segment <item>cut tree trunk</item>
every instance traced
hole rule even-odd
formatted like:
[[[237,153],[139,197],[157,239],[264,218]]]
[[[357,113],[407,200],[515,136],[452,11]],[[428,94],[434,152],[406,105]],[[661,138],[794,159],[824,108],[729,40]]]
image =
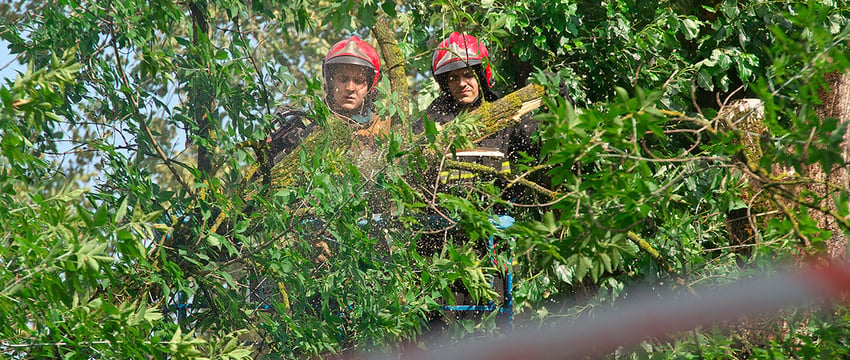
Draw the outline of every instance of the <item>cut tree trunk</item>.
[[[743,169],[751,169],[758,164],[762,154],[759,137],[767,131],[764,122],[764,105],[759,99],[740,99],[722,107],[718,115],[724,130],[733,131],[738,135],[738,143],[743,145],[742,151],[737,154],[735,160],[741,164]],[[742,199],[748,206],[743,208],[727,210],[725,222],[729,236],[729,244],[738,256],[736,260],[739,267],[745,267],[749,258],[757,244],[755,215],[769,211],[768,201],[756,199],[763,185],[759,178],[747,176],[748,172],[742,171],[737,174],[743,182],[749,185]]]
[[[800,174],[793,174],[793,170],[776,167],[769,169],[760,168],[759,161],[762,155],[759,137],[766,133],[762,103],[756,99],[742,99],[723,108],[718,115],[726,128],[737,132],[744,148],[738,159],[746,170],[744,178],[749,184],[750,188],[744,200],[752,206],[729,211],[726,222],[731,244],[746,247],[754,243],[756,226],[754,215],[769,210],[773,207],[778,209],[796,225],[797,221],[793,210],[803,202],[811,202],[809,214],[817,223],[820,230],[832,232],[825,245],[826,255],[833,260],[846,258],[847,238],[841,224],[837,209],[836,198],[850,186],[850,176],[846,167],[850,159],[850,134],[846,130],[840,148],[842,161],[826,171],[819,163],[804,159]],[[842,123],[850,122],[850,73],[834,73],[827,77],[829,87],[819,94],[822,104],[817,110],[820,118],[836,118]],[[804,252],[811,253],[819,250],[811,247],[811,241],[798,232]],[[799,181],[784,183],[781,179],[795,178]],[[754,199],[759,193],[766,197],[770,204],[764,199]],[[801,199],[801,194],[812,194]],[[770,189],[762,193],[769,185]]]

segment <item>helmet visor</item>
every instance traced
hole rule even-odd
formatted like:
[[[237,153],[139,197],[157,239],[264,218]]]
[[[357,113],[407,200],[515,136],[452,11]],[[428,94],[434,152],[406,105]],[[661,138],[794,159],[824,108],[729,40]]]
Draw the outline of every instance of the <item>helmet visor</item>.
[[[354,56],[350,55],[344,55],[340,56],[333,57],[327,60],[326,64],[330,65],[331,64],[352,64],[367,67],[374,71],[374,66],[368,61],[359,57]]]
[[[477,59],[468,59],[468,61],[464,61],[460,58],[456,58],[456,60],[441,65],[434,71],[434,75],[437,75],[447,73],[456,70],[481,64],[483,60]]]

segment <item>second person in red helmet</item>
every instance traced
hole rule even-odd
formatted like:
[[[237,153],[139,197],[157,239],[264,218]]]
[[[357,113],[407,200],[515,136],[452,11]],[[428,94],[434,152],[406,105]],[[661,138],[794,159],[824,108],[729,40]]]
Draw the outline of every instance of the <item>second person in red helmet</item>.
[[[438,124],[442,124],[453,119],[463,111],[473,110],[480,106],[482,100],[493,101],[499,98],[491,89],[494,82],[487,49],[476,37],[453,32],[450,36],[442,41],[434,52],[432,59],[432,73],[440,88],[440,96],[431,103],[426,112],[428,118]]]
[[[432,55],[432,74],[439,86],[440,94],[429,106],[426,111],[426,118],[434,122],[438,130],[446,123],[454,119],[462,113],[474,111],[484,102],[492,102],[500,98],[492,89],[495,82],[490,62],[490,53],[484,44],[475,36],[453,32],[439,44]],[[468,149],[458,154],[459,160],[483,164],[504,173],[511,172],[511,163],[523,158],[521,151],[533,156],[538,152],[531,135],[537,130],[536,122],[524,121],[517,125],[500,131],[476,142],[474,149]],[[452,180],[470,179],[477,176],[463,171],[442,172],[440,176],[443,185]],[[424,132],[424,118],[420,118],[413,126],[414,133]]]
[[[499,97],[492,89],[494,81],[488,49],[475,36],[453,32],[439,44],[433,54],[431,67],[433,76],[439,86],[440,94],[426,109],[426,118],[434,122],[438,130],[464,112],[470,112],[480,107],[483,103],[496,101]],[[472,149],[460,149],[449,155],[460,161],[480,164],[506,174],[511,171],[511,162],[520,158],[519,151],[533,152],[531,135],[536,129],[536,125],[521,124],[498,132],[476,142]],[[440,306],[445,315],[430,314],[428,320],[430,330],[438,334],[445,331],[451,319],[462,319],[479,320],[489,308],[483,304],[488,302],[477,299],[465,285],[458,281],[452,284],[453,305]],[[447,211],[435,210],[429,213],[428,224],[445,227],[441,229],[431,228],[417,239],[417,249],[423,256],[437,255],[449,240],[457,244],[475,240],[458,227],[449,224],[457,220],[446,218]],[[492,182],[500,187],[508,188],[502,179],[465,170],[440,168],[438,173],[440,186],[436,191],[451,193],[461,197],[477,197],[480,192],[472,191],[470,184],[474,182]],[[491,285],[497,296],[493,304],[503,305],[510,302],[505,296],[508,282],[502,274],[496,272],[491,280]],[[473,247],[482,259],[492,251],[482,239],[477,239]],[[507,327],[508,316],[499,309],[496,317],[498,325]],[[504,200],[512,201],[517,191],[509,189],[500,192]],[[421,118],[413,127],[415,134],[425,130],[425,119]],[[508,210],[499,204],[491,209],[495,215],[506,215]],[[436,210],[439,204],[432,204]]]

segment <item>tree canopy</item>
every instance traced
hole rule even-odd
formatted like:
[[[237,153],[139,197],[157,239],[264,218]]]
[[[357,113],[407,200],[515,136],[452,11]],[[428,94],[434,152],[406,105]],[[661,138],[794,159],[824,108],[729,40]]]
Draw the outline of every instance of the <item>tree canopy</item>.
[[[0,353],[11,358],[327,358],[357,352],[390,353],[413,347],[431,350],[456,342],[593,315],[647,289],[659,298],[697,291],[773,270],[779,262],[845,257],[848,224],[847,133],[850,6],[842,1],[496,1],[325,1],[17,0],[0,6],[0,39],[27,69],[0,86]],[[520,107],[518,99],[541,101],[530,120],[539,126],[535,144],[508,173],[441,159],[493,130],[494,101],[438,130],[415,136],[409,128],[440,91],[430,72],[432,50],[452,31],[475,35],[488,46],[502,104]],[[609,358],[803,358],[847,356],[847,308],[840,306],[817,312],[785,312],[775,318],[749,320],[730,332],[702,328],[685,335],[630,344]],[[323,101],[322,59],[330,45],[354,34],[378,47],[384,66],[376,104],[379,116],[394,118],[393,133],[379,139],[367,167],[347,146],[351,140]],[[515,318],[512,325],[496,324],[495,314],[451,323],[438,342],[429,335],[428,322],[460,282],[475,299],[497,301],[487,275],[511,272]],[[280,109],[297,109],[321,131],[274,168],[264,170],[264,145]],[[472,169],[490,176],[464,191],[445,192],[427,175],[448,168]],[[448,244],[433,255],[417,252],[417,240],[443,230],[474,241]],[[490,259],[478,257],[473,243],[490,237],[498,244]],[[505,228],[494,221],[509,214],[515,223]]]

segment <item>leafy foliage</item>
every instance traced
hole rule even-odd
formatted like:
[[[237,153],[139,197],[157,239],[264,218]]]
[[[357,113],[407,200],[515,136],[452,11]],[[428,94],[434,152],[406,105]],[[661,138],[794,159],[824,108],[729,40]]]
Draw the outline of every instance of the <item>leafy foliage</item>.
[[[59,95],[80,67],[71,61],[61,62],[54,58],[52,68],[44,68],[19,78],[13,86],[1,89],[7,103],[2,114],[4,141],[4,169],[0,176],[3,234],[1,251],[3,288],[0,303],[4,353],[13,357],[141,357],[166,354],[190,358],[211,357],[246,358],[252,351],[238,345],[234,334],[214,338],[210,341],[182,335],[176,324],[167,322],[159,309],[163,304],[150,303],[151,297],[163,299],[172,288],[161,276],[145,242],[159,237],[158,233],[168,227],[155,223],[160,212],[144,212],[138,204],[129,204],[128,197],[68,188],[49,190],[51,166],[36,156],[38,147],[20,132],[20,120],[36,125],[27,129],[42,129],[54,126],[58,116],[52,111],[65,100]],[[210,346],[217,341],[228,341],[225,347]]]
[[[545,323],[569,316],[585,316],[628,297],[640,286],[660,291],[688,291],[694,283],[723,283],[792,256],[822,253],[834,234],[816,221],[825,215],[845,226],[848,210],[846,185],[823,192],[791,185],[825,183],[806,174],[815,163],[831,175],[847,169],[841,154],[847,125],[820,108],[833,78],[847,70],[848,7],[840,2],[706,1],[702,2],[464,1],[192,1],[188,2],[123,0],[108,2],[51,1],[37,6],[26,0],[5,8],[0,36],[29,68],[0,89],[0,164],[0,285],[0,353],[16,358],[271,357],[327,357],[354,352],[388,352],[411,344],[429,349],[440,346],[428,332],[460,286],[480,302],[499,300],[487,276],[512,271],[517,323]],[[442,133],[430,128],[427,144],[411,144],[407,132],[379,139],[378,166],[363,167],[362,156],[323,142],[314,153],[297,149],[298,167],[293,184],[278,189],[248,172],[263,162],[260,147],[270,130],[276,107],[307,109],[307,120],[323,126],[331,115],[323,105],[319,63],[329,44],[355,33],[367,40],[379,17],[388,18],[397,36],[414,94],[390,94],[386,80],[380,84],[379,115],[419,117],[438,88],[427,79],[431,49],[446,33],[463,30],[486,41],[503,94],[532,81],[546,86],[545,109],[537,111],[539,153],[530,148],[513,169],[550,192],[533,192],[497,175],[452,191],[426,181],[433,168],[424,154],[442,140],[460,150],[479,132],[474,119],[462,117]],[[740,336],[710,329],[645,345],[634,353],[611,356],[635,358],[844,357],[846,308],[829,314],[782,314],[783,330]],[[726,124],[719,115],[731,99],[757,96],[765,111],[762,131]],[[449,321],[445,334],[451,342],[506,330],[491,315],[472,321]],[[753,242],[732,243],[728,213],[743,210],[752,216]],[[451,238],[432,255],[421,252],[417,242],[437,232]],[[741,158],[748,149],[741,138],[758,136],[758,157]],[[509,214],[517,221],[508,228],[493,225],[499,215]],[[411,110],[396,106],[401,96],[418,98]],[[493,238],[497,251],[481,252],[480,244]],[[796,171],[785,177],[772,175],[777,166]],[[820,205],[829,198],[835,209]]]

